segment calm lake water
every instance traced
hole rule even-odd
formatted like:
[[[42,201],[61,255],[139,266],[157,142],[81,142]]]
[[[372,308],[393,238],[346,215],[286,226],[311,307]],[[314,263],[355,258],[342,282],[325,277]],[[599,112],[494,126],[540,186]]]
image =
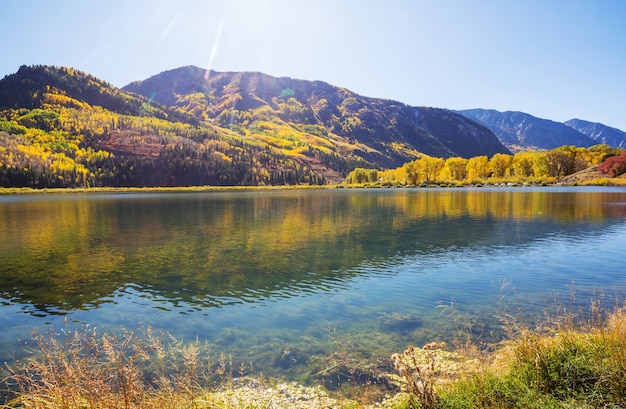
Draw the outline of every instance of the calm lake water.
[[[0,197],[0,363],[20,349],[18,340],[28,338],[31,332],[91,325],[110,331],[150,326],[185,340],[207,340],[213,351],[231,353],[234,361],[252,361],[256,372],[300,380],[312,372],[312,361],[346,349],[357,357],[370,360],[383,359],[411,344],[418,345],[432,341],[452,341],[459,328],[452,310],[474,321],[473,335],[483,341],[497,341],[504,335],[497,314],[523,312],[526,317],[539,316],[557,298],[568,308],[600,297],[607,308],[621,302],[626,284],[626,188],[481,188],[477,189],[277,190],[185,193],[22,195]]]

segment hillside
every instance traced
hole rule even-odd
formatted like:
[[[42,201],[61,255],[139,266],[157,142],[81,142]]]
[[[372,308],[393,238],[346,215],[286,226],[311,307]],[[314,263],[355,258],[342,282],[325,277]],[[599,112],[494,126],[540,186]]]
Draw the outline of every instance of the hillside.
[[[545,119],[538,118],[522,112],[500,112],[495,110],[481,109],[471,109],[458,112],[488,127],[512,151],[551,149],[566,145],[571,145],[581,147],[587,147],[601,143],[571,127],[565,124]]]
[[[0,80],[0,186],[60,187],[75,186],[145,186],[322,184],[341,181],[354,167],[388,168],[427,155],[446,157],[508,152],[489,130],[462,116],[444,109],[411,107],[398,102],[362,97],[344,89],[323,83],[272,77],[257,73],[211,73],[205,78],[205,71],[194,66],[171,70],[120,89],[86,73],[66,67],[22,66],[17,72]]]
[[[340,87],[335,87],[323,82],[271,77],[260,73],[206,73],[203,69],[189,66],[161,73],[146,80],[132,83],[123,88],[167,105],[175,106],[222,127],[234,129],[246,134],[292,133],[295,138],[306,138],[306,133],[325,139],[345,151],[354,153],[379,167],[394,166],[419,157],[419,153],[438,157],[486,155],[507,152],[506,148],[485,128],[453,112],[441,109],[409,106],[396,101],[364,97]]]

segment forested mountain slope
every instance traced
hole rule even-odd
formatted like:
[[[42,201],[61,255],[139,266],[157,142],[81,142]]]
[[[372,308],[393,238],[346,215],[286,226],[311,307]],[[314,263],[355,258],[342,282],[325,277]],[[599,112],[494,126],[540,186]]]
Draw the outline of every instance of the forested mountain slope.
[[[508,151],[488,129],[460,115],[444,109],[410,107],[399,102],[363,97],[344,89],[321,82],[272,77],[258,73],[207,73],[198,67],[185,67],[169,71],[119,89],[98,78],[71,68],[46,66],[22,66],[17,72],[0,80],[0,186],[149,186],[321,184],[340,181],[354,168],[360,166],[379,168],[397,166],[425,155],[445,157],[490,154]]]
[[[445,157],[456,156],[469,157],[479,154],[491,155],[508,151],[487,129],[453,112],[441,109],[409,106],[396,101],[364,97],[340,87],[335,87],[323,82],[271,77],[260,73],[217,73],[190,66],[164,72],[148,79],[127,85],[124,90],[135,92],[165,104],[178,107],[194,113],[199,119],[212,121],[219,126],[237,130],[247,136],[261,133],[276,136],[292,133],[295,138],[301,137],[298,133],[307,133],[325,139],[345,152],[351,152],[381,167],[395,166],[417,157],[422,153],[432,156]]]
[[[303,160],[306,155],[289,155],[253,138],[243,138],[238,133],[214,125],[178,108],[168,107],[150,99],[120,90],[92,76],[69,68],[43,66],[23,67],[15,74],[7,76],[0,81],[0,186],[52,187],[57,186],[174,186],[197,185],[234,185],[326,183],[326,174],[339,180],[343,173],[355,165],[367,163],[359,158],[329,154],[317,157],[320,169],[315,169]],[[322,159],[331,162],[338,171],[329,166],[324,173]]]

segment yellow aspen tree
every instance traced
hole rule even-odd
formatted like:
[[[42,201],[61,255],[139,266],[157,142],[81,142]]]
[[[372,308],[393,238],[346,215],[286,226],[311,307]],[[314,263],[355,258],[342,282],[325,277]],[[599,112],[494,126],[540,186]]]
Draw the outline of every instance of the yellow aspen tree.
[[[544,178],[549,176],[548,171],[548,165],[546,153],[545,151],[541,152],[532,152],[533,156],[533,172],[536,178]]]
[[[466,168],[468,173],[467,177],[469,182],[472,183],[477,179],[485,179],[490,176],[489,160],[487,156],[477,156],[469,159]]]
[[[502,178],[510,176],[510,170],[511,166],[512,156],[507,154],[498,153],[493,156],[489,162],[490,167],[492,172],[492,177],[498,178]]]
[[[512,171],[512,175],[521,178],[526,178],[530,177],[534,175],[533,168],[533,164],[534,152],[517,152],[513,157],[511,167]]]
[[[444,181],[464,181],[467,177],[467,166],[468,160],[464,158],[458,157],[452,157],[447,159],[441,172],[441,176]]]

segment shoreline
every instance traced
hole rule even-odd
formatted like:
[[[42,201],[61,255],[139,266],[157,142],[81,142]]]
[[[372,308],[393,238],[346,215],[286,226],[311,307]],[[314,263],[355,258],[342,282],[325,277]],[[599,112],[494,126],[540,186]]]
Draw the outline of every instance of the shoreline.
[[[73,194],[96,193],[183,193],[210,192],[262,190],[270,191],[285,190],[346,189],[361,189],[365,188],[380,189],[429,189],[452,188],[516,188],[539,187],[626,187],[626,178],[614,178],[612,179],[602,179],[595,183],[565,183],[543,184],[495,183],[457,185],[453,184],[435,184],[415,186],[392,186],[376,183],[354,184],[302,185],[251,186],[217,186],[213,185],[197,186],[151,187],[94,187],[72,188],[68,187],[48,188],[14,187],[0,187],[0,196],[27,194]]]
[[[8,188],[0,187],[0,195],[25,194],[71,194],[94,193],[173,193],[223,191],[267,190],[282,190],[305,189],[328,189],[337,188],[338,185],[295,185],[291,186],[287,185],[281,186],[218,186],[208,185],[206,186],[172,187],[100,187],[78,188],[58,187],[60,188],[42,188],[40,189],[27,187],[13,188]]]

